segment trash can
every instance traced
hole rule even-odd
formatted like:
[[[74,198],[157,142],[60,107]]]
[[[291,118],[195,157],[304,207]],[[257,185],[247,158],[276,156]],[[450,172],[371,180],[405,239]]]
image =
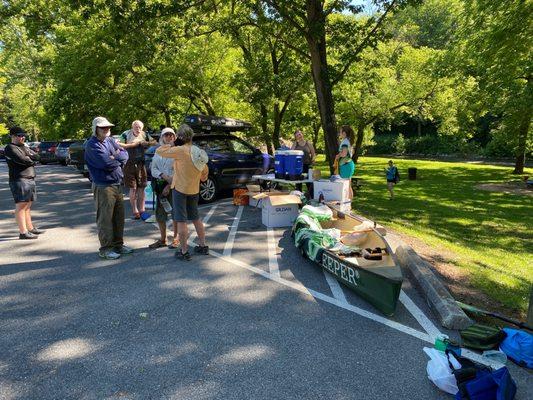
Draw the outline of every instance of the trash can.
[[[408,168],[408,179],[411,180],[416,180],[417,170],[417,168]]]

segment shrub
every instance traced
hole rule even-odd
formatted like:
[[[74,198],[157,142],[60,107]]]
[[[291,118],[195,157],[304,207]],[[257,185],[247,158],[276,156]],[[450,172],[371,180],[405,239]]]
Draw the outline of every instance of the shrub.
[[[440,155],[447,155],[456,154],[466,156],[477,155],[481,153],[481,150],[478,144],[472,141],[469,141],[462,137],[452,136],[437,136],[424,136],[407,139],[405,146],[407,154]]]
[[[510,157],[514,157],[514,143],[505,135],[495,135],[487,145],[484,150],[484,155],[488,157],[503,158]]]
[[[406,146],[406,142],[404,136],[401,134],[399,134],[395,140],[394,143],[394,148],[396,153],[399,154],[404,154],[405,152]]]
[[[366,149],[368,154],[391,154],[395,152],[395,145],[396,135],[388,135],[381,134],[383,135],[375,135],[373,139],[373,144],[369,145]]]

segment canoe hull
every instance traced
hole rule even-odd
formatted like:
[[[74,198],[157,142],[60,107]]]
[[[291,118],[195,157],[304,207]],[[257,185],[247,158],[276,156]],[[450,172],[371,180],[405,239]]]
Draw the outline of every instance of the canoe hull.
[[[371,304],[387,316],[393,315],[395,311],[400,293],[402,284],[402,280],[391,279],[372,272],[351,263],[347,262],[333,253],[325,250],[319,259],[318,263],[325,270],[335,276],[338,281],[352,290]]]

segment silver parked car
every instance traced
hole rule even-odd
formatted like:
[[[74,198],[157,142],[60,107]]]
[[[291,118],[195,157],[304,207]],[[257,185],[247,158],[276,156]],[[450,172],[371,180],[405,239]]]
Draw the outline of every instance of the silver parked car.
[[[71,161],[70,152],[69,150],[70,146],[75,142],[71,140],[64,140],[57,145],[55,152],[56,157],[59,163],[63,164],[64,165],[69,165]]]

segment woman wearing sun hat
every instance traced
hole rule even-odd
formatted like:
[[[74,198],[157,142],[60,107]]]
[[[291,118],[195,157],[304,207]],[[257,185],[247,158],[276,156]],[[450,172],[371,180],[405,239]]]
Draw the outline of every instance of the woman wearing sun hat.
[[[198,211],[199,189],[200,182],[207,179],[209,171],[207,166],[208,158],[206,152],[191,143],[194,133],[190,125],[184,124],[178,128],[177,136],[184,144],[180,146],[163,145],[156,150],[156,154],[164,158],[174,158],[174,174],[171,186],[173,190],[172,198],[173,218],[178,224],[178,232],[181,249],[176,251],[176,258],[186,260],[191,260],[187,245],[188,231],[187,222],[191,221],[194,225],[198,236],[199,245],[194,248],[195,253],[208,254],[209,249],[205,242],[205,229],[203,223],[199,217]]]
[[[151,165],[152,185],[156,194],[155,216],[160,230],[161,238],[149,245],[149,249],[156,249],[167,245],[167,231],[166,226],[168,218],[168,214],[165,207],[169,207],[172,202],[172,192],[171,185],[174,173],[173,165],[175,160],[168,158],[162,158],[159,154],[155,154],[152,161]],[[159,145],[172,144],[176,139],[175,131],[171,128],[167,127],[161,130]],[[177,226],[177,222],[173,220],[173,241],[168,247],[172,249],[178,248],[179,244]]]

